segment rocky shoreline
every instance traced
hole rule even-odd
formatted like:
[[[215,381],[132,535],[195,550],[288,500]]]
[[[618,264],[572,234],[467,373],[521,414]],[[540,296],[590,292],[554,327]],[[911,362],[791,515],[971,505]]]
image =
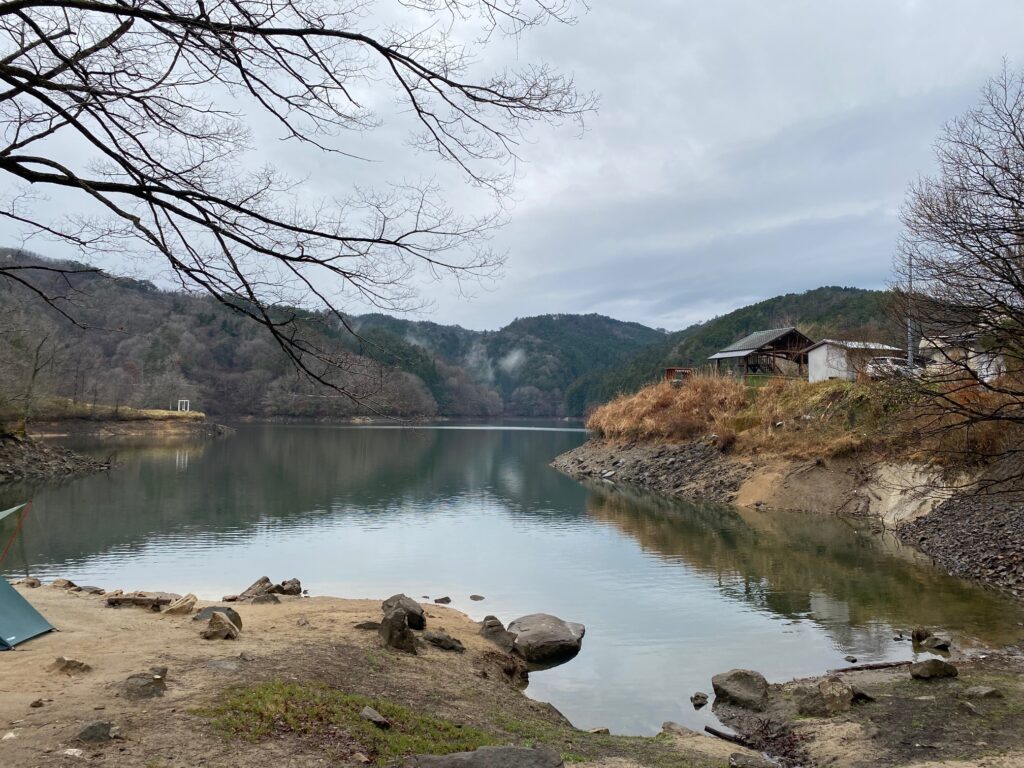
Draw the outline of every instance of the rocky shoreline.
[[[86,457],[64,448],[44,443],[38,440],[7,435],[0,435],[0,484],[23,481],[42,481],[83,475],[110,469],[110,464]]]
[[[304,596],[297,578],[275,583],[263,577],[227,605],[205,604],[189,594],[108,592],[58,579],[46,586],[27,578],[15,586],[60,632],[41,635],[0,656],[0,676],[8,693],[0,699],[3,765],[62,766],[86,760],[100,766],[202,765],[265,768],[319,764],[454,768],[559,768],[579,762],[595,768],[723,768],[919,766],[1010,768],[1024,759],[1024,729],[1018,727],[1024,704],[1024,647],[966,652],[921,628],[914,630],[914,661],[853,665],[819,677],[773,683],[749,668],[715,674],[706,693],[692,693],[694,708],[709,706],[734,733],[709,727],[704,735],[668,721],[657,738],[617,736],[606,729],[578,730],[549,705],[522,696],[527,649],[508,646],[525,640],[547,653],[553,617],[522,617],[504,629],[496,619],[477,623],[438,600],[422,603],[402,595],[379,601]],[[554,626],[567,643],[579,644],[582,626]]]
[[[880,529],[893,530],[899,539],[933,558],[937,565],[952,574],[1002,591],[1019,600],[1024,600],[1024,494],[972,494],[962,491],[951,497],[939,481],[929,490],[930,476],[925,467],[852,458],[800,462],[762,457],[740,457],[721,452],[709,438],[680,444],[626,443],[592,440],[556,458],[550,466],[575,479],[630,485],[671,497],[744,506],[875,519]]]
[[[898,538],[932,557],[942,568],[957,576],[977,581],[1006,592],[1024,601],[1024,495],[971,495],[961,494],[943,503],[928,515],[900,526],[897,530]]]
[[[663,494],[683,498],[724,503],[732,501],[742,485],[753,473],[752,467],[725,456],[709,439],[678,444],[631,443],[625,444],[592,441],[559,456],[551,463],[552,467],[575,479],[590,479],[634,485]]]
[[[263,577],[225,606],[165,592],[109,592],[59,579],[47,585],[28,577],[14,586],[59,631],[40,635],[1,655],[0,764],[13,766],[64,766],[85,760],[99,766],[205,765],[262,768],[316,765],[457,768],[562,768],[568,762],[585,762],[593,768],[721,768],[733,754],[754,758],[756,753],[689,731],[656,738],[613,735],[606,729],[578,730],[550,705],[523,696],[528,664],[565,660],[579,651],[583,628],[546,615],[523,616],[505,628],[492,616],[479,623],[438,600],[423,603],[399,594],[383,601],[306,596],[296,578],[274,583]]]

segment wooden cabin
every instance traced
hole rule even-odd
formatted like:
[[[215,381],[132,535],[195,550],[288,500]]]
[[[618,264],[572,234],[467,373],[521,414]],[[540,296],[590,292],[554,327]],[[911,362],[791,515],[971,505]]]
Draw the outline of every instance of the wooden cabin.
[[[807,359],[806,350],[815,342],[793,327],[757,331],[737,341],[707,359],[713,362],[718,373],[731,373],[735,375],[802,375]]]

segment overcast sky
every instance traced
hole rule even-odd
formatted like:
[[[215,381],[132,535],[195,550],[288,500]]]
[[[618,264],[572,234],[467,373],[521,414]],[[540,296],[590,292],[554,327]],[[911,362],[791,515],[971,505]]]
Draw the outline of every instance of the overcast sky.
[[[1012,66],[1024,66],[1024,1],[1002,0],[975,3],[928,0],[700,0],[595,0],[576,26],[553,25],[527,34],[517,45],[497,44],[480,63],[493,68],[545,60],[574,75],[580,88],[600,94],[600,111],[588,119],[586,133],[537,127],[525,152],[511,220],[493,243],[510,257],[501,282],[475,290],[471,300],[458,296],[449,283],[427,287],[433,308],[417,317],[479,329],[498,327],[521,315],[596,312],[674,330],[763,298],[828,284],[879,288],[889,279],[901,201],[909,181],[932,168],[931,146],[944,121],[974,104],[985,79],[997,73],[1005,56]],[[386,164],[388,131],[356,148],[375,161],[358,170],[328,166],[265,135],[268,156],[327,192],[349,178],[373,179]]]
[[[438,296],[437,319],[488,328],[514,317],[549,312],[596,312],[674,329],[777,294],[830,284],[878,288],[889,280],[900,205],[909,181],[932,168],[931,146],[944,121],[974,104],[984,80],[998,72],[1004,59],[1024,66],[1024,3],[1014,0],[981,4],[922,0],[757,1],[597,0],[576,27],[544,30],[521,45],[521,57],[541,54],[574,73],[580,85],[600,92],[601,106],[583,138],[540,134],[519,189],[520,202],[499,241],[511,254],[505,277],[496,290],[467,303]]]

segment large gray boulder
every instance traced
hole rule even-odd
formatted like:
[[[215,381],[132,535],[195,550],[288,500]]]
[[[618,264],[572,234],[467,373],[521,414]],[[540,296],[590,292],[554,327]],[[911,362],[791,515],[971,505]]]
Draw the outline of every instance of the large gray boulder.
[[[382,609],[385,615],[386,615],[397,609],[405,612],[406,616],[406,620],[409,628],[416,630],[423,630],[426,626],[425,614],[421,605],[411,598],[403,594],[396,594],[386,600],[382,604]]]
[[[513,650],[531,664],[551,664],[566,661],[574,657],[580,650],[585,631],[584,625],[565,621],[549,614],[532,614],[513,620],[508,626],[507,631],[514,635]]]
[[[474,751],[438,756],[414,756],[410,764],[416,768],[564,768],[564,763],[561,757],[551,749],[542,746],[535,748],[507,747],[481,747]]]
[[[716,698],[715,704],[731,704],[739,707],[756,711],[763,711],[767,708],[768,696],[768,684],[765,678],[756,671],[740,669],[735,669],[716,675],[711,679]]]

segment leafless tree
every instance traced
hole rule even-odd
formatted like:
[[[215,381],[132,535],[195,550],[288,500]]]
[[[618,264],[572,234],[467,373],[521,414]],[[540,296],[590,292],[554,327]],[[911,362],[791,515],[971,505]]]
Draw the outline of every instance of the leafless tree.
[[[247,120],[270,118],[287,140],[318,149],[327,162],[353,157],[340,137],[377,128],[382,118],[368,105],[389,92],[414,124],[413,143],[451,162],[471,182],[499,195],[506,193],[525,126],[538,121],[580,120],[593,106],[592,98],[577,92],[571,79],[542,64],[480,77],[477,55],[497,35],[517,35],[546,22],[573,22],[573,0],[73,0],[0,0],[0,168],[11,187],[0,203],[0,214],[29,230],[72,243],[85,251],[130,251],[166,261],[185,290],[206,291],[234,310],[266,327],[300,370],[320,383],[342,386],[332,372],[347,362],[315,344],[293,306],[318,305],[339,328],[349,329],[337,297],[351,296],[385,310],[403,310],[416,303],[415,278],[424,270],[436,276],[475,277],[490,275],[503,260],[486,246],[489,233],[501,218],[501,206],[478,218],[458,214],[434,182],[351,190],[336,204],[307,201],[295,182],[268,165],[250,171],[245,164],[254,147]],[[48,190],[71,202],[75,217],[43,217],[33,201]],[[32,267],[0,269],[0,277],[31,287],[57,308],[66,308],[59,297],[36,288]],[[403,22],[387,23],[387,14],[403,13]]]
[[[923,433],[933,433],[949,451],[987,462],[999,461],[1015,479],[1024,479],[1024,214],[1024,74],[1005,70],[985,85],[979,105],[947,123],[935,147],[937,174],[912,184],[902,215],[904,230],[900,245],[898,311],[910,321],[912,346],[932,359],[920,380],[918,417]]]

